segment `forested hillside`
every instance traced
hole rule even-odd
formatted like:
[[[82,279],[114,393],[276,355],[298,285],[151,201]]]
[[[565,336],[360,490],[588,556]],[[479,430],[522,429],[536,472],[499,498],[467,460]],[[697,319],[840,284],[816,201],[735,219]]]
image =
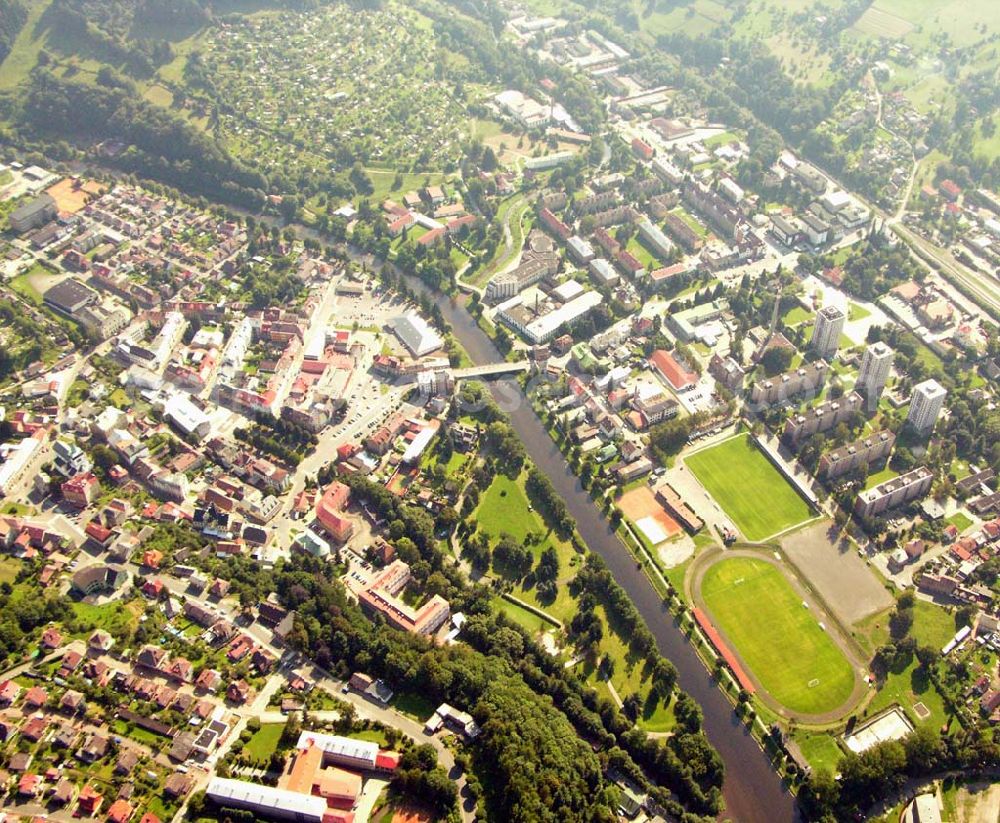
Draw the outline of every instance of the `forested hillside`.
[[[14,41],[27,19],[27,10],[19,0],[0,0],[0,61],[6,59]]]
[[[33,74],[19,117],[19,125],[33,136],[42,135],[72,140],[91,139],[119,141],[132,147],[117,160],[125,169],[141,173],[191,192],[254,208],[262,205],[267,182],[263,175],[240,164],[213,140],[172,113],[149,103],[138,96],[133,85],[110,71],[102,72],[95,84],[60,79],[41,68]]]

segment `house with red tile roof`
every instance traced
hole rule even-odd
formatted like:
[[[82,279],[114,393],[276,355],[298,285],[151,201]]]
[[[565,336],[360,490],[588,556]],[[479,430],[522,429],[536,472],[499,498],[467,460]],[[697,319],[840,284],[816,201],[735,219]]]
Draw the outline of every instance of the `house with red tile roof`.
[[[938,186],[939,193],[947,199],[952,202],[956,201],[963,191],[955,182],[950,179],[944,179]]]
[[[78,651],[71,649],[63,656],[61,665],[58,671],[59,676],[65,678],[72,674],[79,667],[83,660],[83,655]]]
[[[232,662],[238,662],[247,656],[253,650],[254,645],[251,639],[245,635],[239,635],[230,646],[227,652],[227,658]]]
[[[41,787],[43,780],[41,776],[33,773],[24,773],[21,777],[18,783],[18,795],[23,798],[33,798],[37,796]]]
[[[114,646],[115,640],[109,633],[100,629],[96,629],[88,639],[88,648],[98,652],[107,652]]]
[[[242,679],[231,682],[227,690],[226,695],[229,700],[235,703],[242,704],[246,703],[252,691],[251,687],[247,681]]]
[[[170,661],[164,671],[164,675],[181,682],[190,682],[192,678],[194,667],[192,663],[183,657],[177,657]]]
[[[205,668],[199,675],[195,682],[196,688],[211,692],[215,692],[221,684],[222,678],[221,674],[217,670]]]
[[[60,700],[60,708],[69,713],[75,713],[81,709],[86,703],[86,699],[82,693],[76,690],[70,689],[65,692]]]
[[[43,687],[37,686],[33,686],[26,691],[24,702],[25,707],[30,708],[36,708],[42,706],[46,703],[48,696],[48,692]]]
[[[134,811],[130,803],[123,799],[118,799],[112,804],[108,810],[107,820],[111,823],[128,823]]]
[[[79,797],[79,809],[82,814],[87,816],[96,817],[103,803],[103,795],[98,792],[92,785],[88,784],[81,790]]]
[[[142,593],[148,598],[155,600],[159,598],[164,590],[164,583],[158,578],[146,580],[142,587]]]
[[[50,727],[49,721],[44,717],[40,716],[35,716],[28,719],[21,729],[21,735],[32,742],[37,742],[43,738],[48,731]]]
[[[8,706],[14,703],[21,694],[21,687],[14,681],[9,679],[0,683],[0,705]]]
[[[62,636],[60,631],[54,626],[47,627],[42,635],[41,641],[42,649],[51,650],[58,648],[62,642]]]
[[[972,551],[960,544],[953,547],[950,552],[956,560],[961,562],[968,561],[972,556]]]
[[[101,548],[106,548],[110,544],[114,537],[114,532],[99,523],[95,520],[91,520],[84,528],[85,533],[89,541],[91,541]]]

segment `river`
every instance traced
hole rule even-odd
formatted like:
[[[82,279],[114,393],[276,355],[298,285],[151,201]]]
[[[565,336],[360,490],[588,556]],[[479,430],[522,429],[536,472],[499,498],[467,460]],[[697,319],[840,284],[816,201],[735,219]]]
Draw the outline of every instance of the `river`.
[[[511,423],[523,442],[532,460],[550,479],[576,521],[579,532],[590,549],[601,556],[619,584],[625,589],[656,639],[660,652],[677,667],[679,685],[698,702],[703,711],[705,732],[725,763],[726,778],[723,790],[727,816],[740,823],[784,823],[797,819],[794,798],[786,791],[762,750],[743,725],[670,615],[656,591],[579,482],[515,381],[507,379],[489,383],[495,399],[510,416]],[[504,358],[464,308],[464,297],[454,301],[434,295],[454,333],[476,365],[499,362]],[[428,291],[415,277],[406,278],[413,289]]]
[[[723,791],[726,807],[724,816],[739,823],[790,823],[799,819],[793,796],[787,791],[762,750],[739,719],[676,624],[654,588],[576,478],[516,382],[508,379],[488,383],[496,400],[507,413],[533,462],[547,475],[566,504],[586,545],[603,558],[619,585],[627,592],[657,641],[659,651],[677,667],[679,685],[702,706],[705,733],[724,761],[726,776]],[[429,290],[418,278],[403,274],[410,287],[429,296],[438,303],[453,332],[476,366],[504,360],[490,339],[465,309],[466,296],[451,299]],[[350,258],[376,271],[380,264],[373,258],[350,248]],[[294,225],[299,237],[325,238],[306,226]]]

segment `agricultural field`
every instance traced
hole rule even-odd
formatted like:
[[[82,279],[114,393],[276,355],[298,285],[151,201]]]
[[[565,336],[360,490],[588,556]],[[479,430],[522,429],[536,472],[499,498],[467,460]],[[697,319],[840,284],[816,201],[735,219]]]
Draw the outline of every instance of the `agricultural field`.
[[[807,520],[811,513],[807,504],[772,465],[746,433],[693,454],[685,459],[686,465],[749,541],[760,541]]]
[[[488,93],[471,85],[457,93],[453,75],[448,81],[451,56],[434,40],[430,20],[400,4],[388,3],[381,9],[360,11],[347,5],[330,5],[310,15],[285,11],[254,14],[208,32],[199,59],[204,75],[211,78],[212,91],[200,90],[218,109],[217,133],[235,154],[261,164],[266,173],[329,167],[348,168],[358,159],[364,165],[415,172],[438,171],[458,158],[461,143],[470,129],[465,104]]]
[[[701,585],[701,595],[712,618],[733,645],[747,666],[771,696],[792,711],[816,714],[837,710],[849,699],[854,686],[855,676],[850,663],[777,567],[764,560],[740,557],[720,560],[706,570]]]

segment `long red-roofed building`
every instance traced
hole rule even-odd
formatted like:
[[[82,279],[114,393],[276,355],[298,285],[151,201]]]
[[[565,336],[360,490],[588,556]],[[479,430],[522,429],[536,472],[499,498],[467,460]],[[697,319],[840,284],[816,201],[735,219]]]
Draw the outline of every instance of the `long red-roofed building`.
[[[650,358],[650,362],[655,369],[671,387],[679,391],[695,384],[698,379],[698,375],[682,366],[670,352],[661,349],[653,352]]]

